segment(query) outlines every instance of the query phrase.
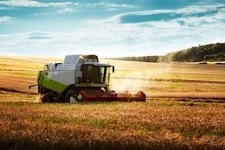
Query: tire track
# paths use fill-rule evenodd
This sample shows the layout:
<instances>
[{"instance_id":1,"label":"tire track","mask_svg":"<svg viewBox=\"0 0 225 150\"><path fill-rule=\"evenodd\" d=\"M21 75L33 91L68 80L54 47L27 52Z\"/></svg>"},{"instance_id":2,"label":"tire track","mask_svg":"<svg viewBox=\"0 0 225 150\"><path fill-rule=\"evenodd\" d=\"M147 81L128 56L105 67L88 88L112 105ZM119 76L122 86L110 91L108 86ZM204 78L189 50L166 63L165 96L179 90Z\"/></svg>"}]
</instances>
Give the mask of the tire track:
<instances>
[{"instance_id":1,"label":"tire track","mask_svg":"<svg viewBox=\"0 0 225 150\"><path fill-rule=\"evenodd\" d=\"M177 96L169 95L151 95L147 97L150 98L169 98L184 99L206 99L207 100L208 99L221 100L225 101L225 96L186 96L188 95L182 96L184 95L179 96L175 95Z\"/></svg>"},{"instance_id":2,"label":"tire track","mask_svg":"<svg viewBox=\"0 0 225 150\"><path fill-rule=\"evenodd\" d=\"M147 99L151 101L151 99L161 99L165 100L164 99L168 100L169 99L174 101L187 102L199 102L214 103L225 103L225 97L202 97L186 96L168 96L170 95L166 96L166 95L164 96L150 96L146 97L149 98Z\"/></svg>"},{"instance_id":3,"label":"tire track","mask_svg":"<svg viewBox=\"0 0 225 150\"><path fill-rule=\"evenodd\" d=\"M38 95L36 93L28 92L18 90L14 89L11 89L0 87L0 91L14 93L22 94L31 95Z\"/></svg>"}]
</instances>

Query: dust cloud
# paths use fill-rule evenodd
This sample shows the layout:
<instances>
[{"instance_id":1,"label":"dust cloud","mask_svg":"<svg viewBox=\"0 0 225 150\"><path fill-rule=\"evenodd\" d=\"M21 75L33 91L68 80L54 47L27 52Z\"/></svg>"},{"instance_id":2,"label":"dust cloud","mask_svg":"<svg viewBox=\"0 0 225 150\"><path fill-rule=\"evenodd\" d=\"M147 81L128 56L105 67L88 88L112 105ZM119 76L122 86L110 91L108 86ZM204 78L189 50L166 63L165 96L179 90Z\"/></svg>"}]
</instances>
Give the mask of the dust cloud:
<instances>
[{"instance_id":1,"label":"dust cloud","mask_svg":"<svg viewBox=\"0 0 225 150\"><path fill-rule=\"evenodd\" d=\"M116 77L111 79L111 87L110 85L111 90L120 91L118 92L129 91L131 93L135 93L139 91L143 91L146 85L144 85L148 82L146 82L142 79L146 77L142 75L144 74L138 73L134 73L130 75L128 76L130 77Z\"/></svg>"},{"instance_id":2,"label":"dust cloud","mask_svg":"<svg viewBox=\"0 0 225 150\"><path fill-rule=\"evenodd\" d=\"M112 77L110 81L111 86L110 87L111 90L113 90L121 92L128 91L131 93L135 93L139 91L147 91L154 86L159 86L161 85L156 85L156 83L152 84L153 81L156 81L162 79L170 78L169 74L168 73L175 71L173 70L171 70L171 64L149 64L145 63L146 66L143 67L143 66L138 65L134 68L129 68L129 70L125 73L121 73L120 71L124 69L124 70L128 68L125 67L121 69L118 71L119 73L116 72Z\"/></svg>"}]
</instances>

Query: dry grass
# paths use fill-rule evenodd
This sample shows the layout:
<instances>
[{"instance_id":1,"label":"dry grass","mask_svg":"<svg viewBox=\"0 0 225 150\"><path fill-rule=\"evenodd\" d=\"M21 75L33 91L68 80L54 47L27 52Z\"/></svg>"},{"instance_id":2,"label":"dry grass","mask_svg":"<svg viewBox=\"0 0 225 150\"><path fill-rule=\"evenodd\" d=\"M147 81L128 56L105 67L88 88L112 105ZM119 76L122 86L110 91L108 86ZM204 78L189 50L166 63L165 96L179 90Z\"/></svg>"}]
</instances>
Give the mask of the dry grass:
<instances>
[{"instance_id":1,"label":"dry grass","mask_svg":"<svg viewBox=\"0 0 225 150\"><path fill-rule=\"evenodd\" d=\"M102 149L225 149L225 103L214 103L214 101L224 102L225 98L225 94L224 90L225 86L225 70L223 66L209 65L183 64L159 64L103 60L116 66L116 72L113 76L112 81L112 85L115 89L122 90L144 90L147 95L147 103L121 103L117 102L103 103L53 104L30 103L33 102L38 102L38 95L35 95L36 90L30 91L27 89L29 85L36 82L36 75L38 70L42 69L46 59L16 58L12 58L0 57L0 81L0 120L0 148L3 149ZM54 59L50 60L47 61L56 61ZM213 102L207 103L201 101Z\"/></svg>"},{"instance_id":2,"label":"dry grass","mask_svg":"<svg viewBox=\"0 0 225 150\"><path fill-rule=\"evenodd\" d=\"M114 149L118 148L123 149L136 148L134 149L153 148L181 149L198 148L218 149L225 148L225 123L224 119L225 115L224 104L210 104L194 103L194 104L169 101L149 101L146 103L104 103L68 104L43 104L21 103L1 103L0 108L0 115L1 123L0 134L2 143L8 142L7 147L12 146L8 143L14 143L11 148L30 148L31 145L37 145L41 150L43 147L52 148L56 148L57 146L73 148L78 147L82 149L98 148L103 149ZM25 143L29 143L27 146Z\"/></svg>"}]
</instances>

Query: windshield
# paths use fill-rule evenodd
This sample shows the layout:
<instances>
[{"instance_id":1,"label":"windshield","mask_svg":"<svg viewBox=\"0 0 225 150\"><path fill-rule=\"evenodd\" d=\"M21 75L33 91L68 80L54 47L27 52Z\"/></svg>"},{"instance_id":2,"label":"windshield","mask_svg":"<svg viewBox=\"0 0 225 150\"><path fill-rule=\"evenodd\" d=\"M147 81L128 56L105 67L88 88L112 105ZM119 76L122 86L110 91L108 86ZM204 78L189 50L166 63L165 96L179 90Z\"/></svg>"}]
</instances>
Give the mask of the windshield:
<instances>
[{"instance_id":1,"label":"windshield","mask_svg":"<svg viewBox=\"0 0 225 150\"><path fill-rule=\"evenodd\" d=\"M109 66L100 66L88 65L84 65L81 67L82 75L82 82L85 83L91 83L100 84L104 84L109 82L110 71Z\"/></svg>"}]
</instances>

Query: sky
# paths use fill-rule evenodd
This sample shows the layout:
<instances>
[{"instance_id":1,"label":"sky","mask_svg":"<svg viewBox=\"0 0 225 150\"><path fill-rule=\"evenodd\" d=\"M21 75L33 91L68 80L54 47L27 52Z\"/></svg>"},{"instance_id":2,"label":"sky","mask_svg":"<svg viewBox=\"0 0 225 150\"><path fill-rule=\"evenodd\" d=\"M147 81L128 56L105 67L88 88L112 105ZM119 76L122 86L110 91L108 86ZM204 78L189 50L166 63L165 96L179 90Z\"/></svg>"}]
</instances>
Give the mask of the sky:
<instances>
[{"instance_id":1,"label":"sky","mask_svg":"<svg viewBox=\"0 0 225 150\"><path fill-rule=\"evenodd\" d=\"M36 56L59 57L71 54L96 54L102 57L139 56L154 55L163 55L167 53L200 45L221 42L225 42L225 0L103 0L14 0L0 0L0 55L27 56Z\"/></svg>"}]
</instances>

